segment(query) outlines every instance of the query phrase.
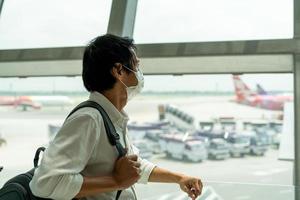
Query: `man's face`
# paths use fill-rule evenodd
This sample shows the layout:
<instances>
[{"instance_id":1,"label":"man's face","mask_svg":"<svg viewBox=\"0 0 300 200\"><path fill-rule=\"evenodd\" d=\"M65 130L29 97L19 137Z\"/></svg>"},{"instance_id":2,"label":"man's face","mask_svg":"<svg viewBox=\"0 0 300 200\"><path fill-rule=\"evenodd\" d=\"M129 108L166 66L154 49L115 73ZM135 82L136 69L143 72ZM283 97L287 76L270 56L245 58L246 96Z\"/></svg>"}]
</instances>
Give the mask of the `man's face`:
<instances>
[{"instance_id":1,"label":"man's face","mask_svg":"<svg viewBox=\"0 0 300 200\"><path fill-rule=\"evenodd\" d=\"M126 80L124 80L125 84L129 87L132 86L136 86L138 83L138 81L134 73L128 70L125 69L121 70L125 72L124 75ZM131 50L133 55L133 60L131 64L133 72L134 71L138 71L139 69L139 63L140 61L135 52L132 48ZM124 71L126 70L127 72ZM127 65L126 67L128 67ZM124 69L124 66L123 67Z\"/></svg>"}]
</instances>

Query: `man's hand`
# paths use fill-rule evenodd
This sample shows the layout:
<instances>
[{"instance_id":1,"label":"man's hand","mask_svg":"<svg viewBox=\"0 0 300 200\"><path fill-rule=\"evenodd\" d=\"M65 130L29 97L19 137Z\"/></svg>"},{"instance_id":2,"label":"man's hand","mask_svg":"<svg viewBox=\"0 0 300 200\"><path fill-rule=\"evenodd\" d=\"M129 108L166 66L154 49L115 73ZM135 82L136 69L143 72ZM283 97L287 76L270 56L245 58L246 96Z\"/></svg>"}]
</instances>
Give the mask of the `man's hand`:
<instances>
[{"instance_id":1,"label":"man's hand","mask_svg":"<svg viewBox=\"0 0 300 200\"><path fill-rule=\"evenodd\" d=\"M120 189L124 189L129 187L136 183L139 180L141 171L140 168L140 164L141 163L137 162L138 158L137 155L127 155L129 156L124 156L117 160L115 164L114 173L113 175L117 183L120 187Z\"/></svg>"},{"instance_id":2,"label":"man's hand","mask_svg":"<svg viewBox=\"0 0 300 200\"><path fill-rule=\"evenodd\" d=\"M203 185L202 184L201 180L197 178L187 176L183 176L179 181L180 188L185 192L194 200L200 195L201 195Z\"/></svg>"}]
</instances>

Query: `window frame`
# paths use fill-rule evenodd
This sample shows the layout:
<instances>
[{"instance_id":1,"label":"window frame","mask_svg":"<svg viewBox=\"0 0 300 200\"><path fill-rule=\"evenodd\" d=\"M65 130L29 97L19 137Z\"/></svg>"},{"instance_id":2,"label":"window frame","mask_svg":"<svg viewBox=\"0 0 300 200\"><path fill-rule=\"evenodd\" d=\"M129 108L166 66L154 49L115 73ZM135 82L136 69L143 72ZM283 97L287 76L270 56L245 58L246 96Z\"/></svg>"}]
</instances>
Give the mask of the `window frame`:
<instances>
[{"instance_id":1,"label":"window frame","mask_svg":"<svg viewBox=\"0 0 300 200\"><path fill-rule=\"evenodd\" d=\"M197 64L197 58L220 56L224 57L237 56L254 56L273 55L271 56L284 55L291 56L291 62L289 66L275 67L270 67L267 71L261 70L257 67L246 67L235 68L229 67L221 70L217 67L213 67L209 70L199 66L189 71L185 71L183 66L174 73L174 69L163 73L175 74L184 74L191 73L204 74L213 73L211 74L226 73L262 73L266 72L271 73L294 73L294 90L295 102L299 102L300 98L300 0L294 0L294 36L292 39L272 40L240 41L216 42L178 43L144 44L138 44L138 54L141 59L155 64L157 67L149 69L145 68L144 74L160 73L161 66L158 67L159 61L166 59L167 60L188 58L194 61L190 64ZM60 48L22 49L8 50L0 50L0 77L22 77L45 76L76 76L81 74L81 60L84 47L72 47L70 48L62 47ZM138 0L113 0L110 15L108 29L108 33L116 34L122 36L133 36L134 25ZM294 185L300 187L300 152L300 122L300 106L294 106L295 112L295 134ZM296 199L300 199L300 193L295 191ZM1 10L4 0L0 0L0 16ZM63 71L61 66L64 66Z\"/></svg>"}]
</instances>

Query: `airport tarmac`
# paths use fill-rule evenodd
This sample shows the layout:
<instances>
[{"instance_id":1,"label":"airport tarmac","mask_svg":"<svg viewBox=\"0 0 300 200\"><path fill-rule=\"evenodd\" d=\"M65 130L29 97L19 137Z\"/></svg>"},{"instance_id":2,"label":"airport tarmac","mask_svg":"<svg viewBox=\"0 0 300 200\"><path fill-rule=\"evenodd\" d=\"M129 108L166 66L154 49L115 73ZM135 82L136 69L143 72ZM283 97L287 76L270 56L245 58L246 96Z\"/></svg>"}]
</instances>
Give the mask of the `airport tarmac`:
<instances>
[{"instance_id":1,"label":"airport tarmac","mask_svg":"<svg viewBox=\"0 0 300 200\"><path fill-rule=\"evenodd\" d=\"M163 154L154 156L151 161L159 166L175 171L199 177L206 183L206 186L212 186L224 199L229 199L224 191L232 189L240 188L240 192L256 188L262 188L271 186L270 192L279 187L283 189L281 193L288 192L292 188L293 182L293 163L289 161L284 161L278 160L278 150L273 149L269 149L265 156L246 156L243 158L230 158L226 160L206 160L200 163L192 163L166 158ZM8 143L0 148L0 166L4 166L3 170L0 174L0 187L10 178L19 173L21 173L32 168L33 164L32 160L36 149L40 146L45 146L48 142L48 123L61 124L72 107L58 108L42 108L42 110L32 110L27 112L23 112L10 107L0 107L0 132ZM282 114L277 111L269 111L236 104L230 101L232 97L175 97L165 96L159 97L147 96L143 96L130 101L126 109L131 120L141 122L158 120L158 105L169 103L184 107L192 111L200 113L201 117L208 119L223 116L228 116L253 119L270 118ZM180 191L178 186L173 184L167 184L151 183L147 185L137 185L137 190L138 196L142 199L175 199L174 194L178 199L187 199ZM255 199L251 197L243 199ZM208 187L207 192L212 189ZM243 185L248 182L250 185ZM234 184L227 182L234 182Z\"/></svg>"}]
</instances>

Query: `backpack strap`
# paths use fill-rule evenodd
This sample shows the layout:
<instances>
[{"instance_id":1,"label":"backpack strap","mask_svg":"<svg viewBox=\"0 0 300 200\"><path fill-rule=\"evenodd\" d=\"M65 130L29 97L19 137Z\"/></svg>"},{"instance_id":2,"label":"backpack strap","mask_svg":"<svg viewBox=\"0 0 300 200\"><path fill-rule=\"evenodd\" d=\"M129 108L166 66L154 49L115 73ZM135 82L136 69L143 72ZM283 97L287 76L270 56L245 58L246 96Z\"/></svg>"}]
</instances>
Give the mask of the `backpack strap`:
<instances>
[{"instance_id":1,"label":"backpack strap","mask_svg":"<svg viewBox=\"0 0 300 200\"><path fill-rule=\"evenodd\" d=\"M73 109L67 117L67 118L71 116L73 113L82 108L87 107L91 107L97 109L100 113L103 119L104 123L104 124L108 138L111 145L116 146L117 150L119 154L118 158L122 157L122 156L126 155L126 151L122 145L119 140L120 138L119 134L117 133L115 128L108 115L102 107L97 103L93 101L88 100L81 103ZM117 191L116 200L118 200L121 194L122 190L119 190Z\"/></svg>"},{"instance_id":2,"label":"backpack strap","mask_svg":"<svg viewBox=\"0 0 300 200\"><path fill-rule=\"evenodd\" d=\"M81 103L73 109L67 117L67 118L71 116L73 113L82 108L87 107L91 107L97 109L100 113L103 119L105 128L107 133L108 138L111 145L116 146L117 149L119 154L119 158L127 154L126 153L126 152L119 140L120 138L119 134L117 133L115 128L108 115L102 107L97 103L93 101L88 100Z\"/></svg>"},{"instance_id":3,"label":"backpack strap","mask_svg":"<svg viewBox=\"0 0 300 200\"><path fill-rule=\"evenodd\" d=\"M39 156L41 151L45 151L45 147L39 147L36 152L35 154L34 161L34 168L37 168L38 166Z\"/></svg>"}]
</instances>

